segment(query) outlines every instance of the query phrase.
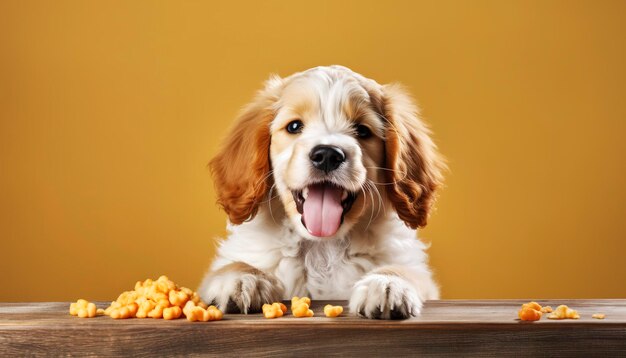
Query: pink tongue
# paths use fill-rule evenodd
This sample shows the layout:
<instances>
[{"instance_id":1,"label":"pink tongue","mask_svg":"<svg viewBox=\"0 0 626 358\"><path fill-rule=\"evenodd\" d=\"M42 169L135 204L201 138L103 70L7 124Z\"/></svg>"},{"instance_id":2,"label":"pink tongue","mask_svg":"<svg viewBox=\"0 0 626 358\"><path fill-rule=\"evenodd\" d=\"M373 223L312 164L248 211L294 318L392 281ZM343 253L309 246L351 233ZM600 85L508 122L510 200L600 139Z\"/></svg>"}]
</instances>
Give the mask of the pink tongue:
<instances>
[{"instance_id":1,"label":"pink tongue","mask_svg":"<svg viewBox=\"0 0 626 358\"><path fill-rule=\"evenodd\" d=\"M338 231L341 221L343 210L341 203L342 190L338 188L326 185L318 184L308 187L308 195L304 202L303 209L303 218L305 226L312 235L320 237L327 237L332 236Z\"/></svg>"}]
</instances>

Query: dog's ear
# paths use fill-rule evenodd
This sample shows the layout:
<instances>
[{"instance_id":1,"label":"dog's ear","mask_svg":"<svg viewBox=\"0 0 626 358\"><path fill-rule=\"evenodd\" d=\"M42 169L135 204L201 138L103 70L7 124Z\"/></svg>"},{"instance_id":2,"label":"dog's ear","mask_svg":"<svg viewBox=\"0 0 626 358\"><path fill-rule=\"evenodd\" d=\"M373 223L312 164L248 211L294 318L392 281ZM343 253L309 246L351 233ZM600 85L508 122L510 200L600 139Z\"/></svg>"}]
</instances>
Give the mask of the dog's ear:
<instances>
[{"instance_id":1,"label":"dog's ear","mask_svg":"<svg viewBox=\"0 0 626 358\"><path fill-rule=\"evenodd\" d=\"M429 213L435 199L435 191L442 183L442 171L446 166L444 161L437 152L437 148L430 137L430 130L419 118L418 109L411 98L399 84L383 85L379 105L383 114L383 119L386 123L385 148L387 194L399 216L408 226L414 229L426 226Z\"/></svg>"},{"instance_id":2,"label":"dog's ear","mask_svg":"<svg viewBox=\"0 0 626 358\"><path fill-rule=\"evenodd\" d=\"M236 120L217 155L213 158L209 164L213 177L219 204L228 215L230 222L234 224L240 224L255 217L259 204L264 198L271 184L269 153L270 141L270 124L275 114L274 104L277 100L277 93L282 81L279 76L272 76L265 84L265 88L258 92L253 101L244 108L242 112Z\"/></svg>"}]
</instances>

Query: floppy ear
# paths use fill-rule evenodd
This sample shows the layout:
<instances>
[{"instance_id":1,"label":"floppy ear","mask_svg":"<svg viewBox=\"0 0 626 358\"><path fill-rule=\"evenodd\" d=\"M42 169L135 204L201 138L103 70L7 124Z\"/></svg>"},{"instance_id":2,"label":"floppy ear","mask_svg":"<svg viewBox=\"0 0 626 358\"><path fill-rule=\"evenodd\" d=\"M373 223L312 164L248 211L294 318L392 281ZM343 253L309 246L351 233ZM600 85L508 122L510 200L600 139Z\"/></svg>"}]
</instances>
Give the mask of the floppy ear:
<instances>
[{"instance_id":1,"label":"floppy ear","mask_svg":"<svg viewBox=\"0 0 626 358\"><path fill-rule=\"evenodd\" d=\"M387 193L400 218L410 227L414 229L426 226L429 212L435 200L435 192L442 182L442 171L446 166L430 136L430 130L419 118L418 109L410 97L400 85L393 84L382 86L382 109L386 127L385 149L386 153L386 168L391 170L386 171Z\"/></svg>"},{"instance_id":2,"label":"floppy ear","mask_svg":"<svg viewBox=\"0 0 626 358\"><path fill-rule=\"evenodd\" d=\"M273 106L277 98L274 94L281 80L278 76L273 76L267 81L264 89L260 91L252 102L245 107L240 115L236 120L217 155L212 159L209 165L213 176L219 205L225 210L231 223L239 224L251 219L256 215L259 203L263 200L271 184L269 153L270 141L270 125L275 113Z\"/></svg>"}]
</instances>

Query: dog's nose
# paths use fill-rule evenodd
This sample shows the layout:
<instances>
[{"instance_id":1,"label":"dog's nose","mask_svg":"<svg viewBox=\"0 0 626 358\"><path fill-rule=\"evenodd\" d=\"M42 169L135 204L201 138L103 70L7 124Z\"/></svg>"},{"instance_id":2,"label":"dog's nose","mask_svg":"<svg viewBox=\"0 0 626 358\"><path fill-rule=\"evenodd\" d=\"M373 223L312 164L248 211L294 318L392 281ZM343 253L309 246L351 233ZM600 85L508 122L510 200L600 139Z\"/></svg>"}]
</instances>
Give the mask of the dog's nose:
<instances>
[{"instance_id":1,"label":"dog's nose","mask_svg":"<svg viewBox=\"0 0 626 358\"><path fill-rule=\"evenodd\" d=\"M345 155L341 149L337 147L325 145L318 145L313 148L310 153L310 158L314 166L319 169L327 173L334 170L338 168L342 162L344 162L346 158Z\"/></svg>"}]
</instances>

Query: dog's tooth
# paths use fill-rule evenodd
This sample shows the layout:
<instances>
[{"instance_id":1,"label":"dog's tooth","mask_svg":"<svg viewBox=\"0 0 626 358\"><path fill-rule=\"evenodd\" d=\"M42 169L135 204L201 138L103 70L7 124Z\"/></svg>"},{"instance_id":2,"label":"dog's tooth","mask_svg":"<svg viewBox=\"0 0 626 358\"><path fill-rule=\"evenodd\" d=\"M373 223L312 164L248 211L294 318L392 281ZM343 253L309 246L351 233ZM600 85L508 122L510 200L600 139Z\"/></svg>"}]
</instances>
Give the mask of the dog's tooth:
<instances>
[{"instance_id":1,"label":"dog's tooth","mask_svg":"<svg viewBox=\"0 0 626 358\"><path fill-rule=\"evenodd\" d=\"M343 201L343 200L347 199L348 195L348 192L345 190L343 190L342 196L341 200Z\"/></svg>"},{"instance_id":2,"label":"dog's tooth","mask_svg":"<svg viewBox=\"0 0 626 358\"><path fill-rule=\"evenodd\" d=\"M308 189L309 191L308 187L305 187L302 191L302 196L306 201L308 194Z\"/></svg>"}]
</instances>

